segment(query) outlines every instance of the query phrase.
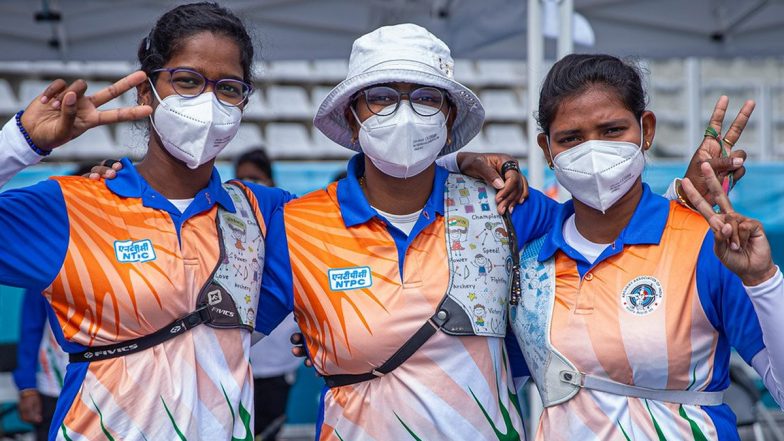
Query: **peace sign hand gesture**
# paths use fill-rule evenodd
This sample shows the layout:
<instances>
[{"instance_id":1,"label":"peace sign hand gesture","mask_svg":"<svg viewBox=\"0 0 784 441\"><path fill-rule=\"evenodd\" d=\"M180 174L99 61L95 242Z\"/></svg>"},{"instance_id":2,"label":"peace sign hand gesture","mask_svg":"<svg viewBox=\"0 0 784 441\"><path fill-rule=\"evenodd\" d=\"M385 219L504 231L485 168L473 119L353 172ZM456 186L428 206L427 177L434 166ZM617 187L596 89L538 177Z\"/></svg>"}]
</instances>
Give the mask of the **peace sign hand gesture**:
<instances>
[{"instance_id":1,"label":"peace sign hand gesture","mask_svg":"<svg viewBox=\"0 0 784 441\"><path fill-rule=\"evenodd\" d=\"M85 96L88 84L83 80L77 80L69 85L62 79L56 80L49 85L42 95L33 100L25 110L21 118L22 124L30 136L34 144L43 150L49 150L62 145L79 136L88 129L101 125L135 120L149 116L152 112L152 107L145 105L132 106L100 111L98 107L114 99L145 81L147 77L143 71L136 71L108 87L101 90L90 96Z\"/></svg>"},{"instance_id":2,"label":"peace sign hand gesture","mask_svg":"<svg viewBox=\"0 0 784 441\"><path fill-rule=\"evenodd\" d=\"M735 212L728 198L709 163L701 163L701 169L702 175L711 196L721 209L717 214L710 203L699 192L688 178L683 180L682 186L687 196L695 208L708 222L714 234L714 252L723 264L741 278L745 286L753 286L762 283L775 275L776 268L772 261L770 245L760 222Z\"/></svg>"},{"instance_id":3,"label":"peace sign hand gesture","mask_svg":"<svg viewBox=\"0 0 784 441\"><path fill-rule=\"evenodd\" d=\"M746 152L742 150L731 151L732 147L737 143L749 120L755 107L755 102L751 100L746 101L722 138L722 128L729 101L728 96L721 96L717 101L710 119L709 126L702 142L689 163L686 174L699 193L710 203L716 203L704 180L701 177L701 164L705 162L709 163L721 182L730 177L732 182L737 182L746 173L743 164L746 158ZM713 130L716 136L709 134L709 130Z\"/></svg>"}]
</instances>

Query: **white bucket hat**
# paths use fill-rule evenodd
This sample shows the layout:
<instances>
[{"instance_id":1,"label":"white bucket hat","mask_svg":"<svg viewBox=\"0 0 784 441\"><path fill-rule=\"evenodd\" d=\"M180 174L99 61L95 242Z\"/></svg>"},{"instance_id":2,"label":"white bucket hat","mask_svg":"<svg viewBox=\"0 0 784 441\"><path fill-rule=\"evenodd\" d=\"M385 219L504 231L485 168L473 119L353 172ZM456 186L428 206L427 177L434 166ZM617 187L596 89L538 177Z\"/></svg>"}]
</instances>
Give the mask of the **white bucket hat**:
<instances>
[{"instance_id":1,"label":"white bucket hat","mask_svg":"<svg viewBox=\"0 0 784 441\"><path fill-rule=\"evenodd\" d=\"M440 155L448 154L463 147L480 131L485 115L484 109L478 98L472 91L453 79L453 60L446 44L422 27L412 24L381 27L361 37L354 42L350 57L347 78L335 87L323 100L314 119L314 125L331 140L352 150L361 151L359 142L352 142L352 132L346 120L346 110L352 97L358 92L372 85L395 82L405 82L440 88L448 92L450 100L457 108L451 134L451 142L442 149Z\"/></svg>"}]
</instances>

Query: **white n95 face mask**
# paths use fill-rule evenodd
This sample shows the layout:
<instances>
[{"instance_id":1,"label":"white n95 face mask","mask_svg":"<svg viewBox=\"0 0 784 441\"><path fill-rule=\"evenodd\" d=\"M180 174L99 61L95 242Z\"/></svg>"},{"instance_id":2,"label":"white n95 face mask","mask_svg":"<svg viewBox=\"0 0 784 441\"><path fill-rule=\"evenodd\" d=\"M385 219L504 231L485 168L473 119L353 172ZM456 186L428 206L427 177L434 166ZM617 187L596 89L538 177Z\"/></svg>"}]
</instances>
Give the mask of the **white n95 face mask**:
<instances>
[{"instance_id":1,"label":"white n95 face mask","mask_svg":"<svg viewBox=\"0 0 784 441\"><path fill-rule=\"evenodd\" d=\"M151 117L153 127L168 152L176 158L182 161L191 169L195 169L216 157L234 137L239 129L242 113L238 107L224 105L219 102L212 92L205 92L195 97L186 98L174 93L161 100L156 90L151 87L159 103Z\"/></svg>"},{"instance_id":2,"label":"white n95 face mask","mask_svg":"<svg viewBox=\"0 0 784 441\"><path fill-rule=\"evenodd\" d=\"M641 147L643 140L640 145L629 142L598 140L589 140L558 154L553 160L556 180L579 201L603 213L625 195L643 171L645 162Z\"/></svg>"},{"instance_id":3,"label":"white n95 face mask","mask_svg":"<svg viewBox=\"0 0 784 441\"><path fill-rule=\"evenodd\" d=\"M359 141L362 150L382 173L397 178L406 178L420 174L435 161L439 153L443 149L447 136L446 117L441 111L432 116L423 116L416 113L407 102L400 102L398 110L388 116L372 115L361 123L352 106L351 110L360 126ZM413 106L423 106L423 111L433 111L429 107L419 104Z\"/></svg>"}]
</instances>

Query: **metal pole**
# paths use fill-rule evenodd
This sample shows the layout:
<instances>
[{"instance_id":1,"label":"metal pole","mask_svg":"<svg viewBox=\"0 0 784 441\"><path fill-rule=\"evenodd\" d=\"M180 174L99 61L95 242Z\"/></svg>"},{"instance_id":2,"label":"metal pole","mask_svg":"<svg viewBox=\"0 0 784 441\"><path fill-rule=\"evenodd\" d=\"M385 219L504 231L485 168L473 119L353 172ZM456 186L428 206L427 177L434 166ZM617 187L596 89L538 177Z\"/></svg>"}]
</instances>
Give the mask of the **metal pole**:
<instances>
[{"instance_id":1,"label":"metal pole","mask_svg":"<svg viewBox=\"0 0 784 441\"><path fill-rule=\"evenodd\" d=\"M683 145L680 146L683 153L682 159L687 160L690 158L693 152L693 145L697 145L701 142L704 128L700 115L701 111L701 99L700 60L695 57L689 57L685 61L686 89L687 107L688 108L686 138Z\"/></svg>"},{"instance_id":2,"label":"metal pole","mask_svg":"<svg viewBox=\"0 0 784 441\"><path fill-rule=\"evenodd\" d=\"M573 52L574 46L573 30L574 28L573 24L574 8L573 0L560 0L559 5L559 30L557 42L557 58L560 59ZM558 182L558 202L565 202L571 199L571 194Z\"/></svg>"},{"instance_id":3,"label":"metal pole","mask_svg":"<svg viewBox=\"0 0 784 441\"><path fill-rule=\"evenodd\" d=\"M538 107L540 74L544 58L544 39L542 29L542 13L540 0L528 0L527 7L527 71L528 110L527 121L527 135L529 147L528 162L528 172L529 184L535 188L541 189L544 181L543 159L542 154L536 149L538 128L534 113Z\"/></svg>"},{"instance_id":4,"label":"metal pole","mask_svg":"<svg viewBox=\"0 0 784 441\"><path fill-rule=\"evenodd\" d=\"M558 60L573 52L573 17L574 9L573 0L561 0L559 4L559 31L557 44Z\"/></svg>"}]
</instances>

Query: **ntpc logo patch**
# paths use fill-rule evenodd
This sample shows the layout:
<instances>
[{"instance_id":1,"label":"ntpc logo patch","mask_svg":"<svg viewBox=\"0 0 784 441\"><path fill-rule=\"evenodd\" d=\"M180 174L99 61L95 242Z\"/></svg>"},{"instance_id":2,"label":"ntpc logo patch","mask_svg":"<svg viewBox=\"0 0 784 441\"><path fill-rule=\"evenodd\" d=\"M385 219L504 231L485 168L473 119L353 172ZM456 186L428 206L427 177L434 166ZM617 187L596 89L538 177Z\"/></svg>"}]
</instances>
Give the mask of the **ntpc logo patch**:
<instances>
[{"instance_id":1,"label":"ntpc logo patch","mask_svg":"<svg viewBox=\"0 0 784 441\"><path fill-rule=\"evenodd\" d=\"M328 269L328 276L331 290L336 291L341 291L366 288L372 286L372 278L370 268L366 266L362 267L358 267L337 269Z\"/></svg>"},{"instance_id":2,"label":"ntpc logo patch","mask_svg":"<svg viewBox=\"0 0 784 441\"><path fill-rule=\"evenodd\" d=\"M145 262L155 260L156 256L151 240L145 239L146 240L134 241L114 241L114 247L117 261L121 263Z\"/></svg>"}]
</instances>

